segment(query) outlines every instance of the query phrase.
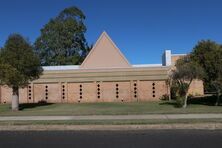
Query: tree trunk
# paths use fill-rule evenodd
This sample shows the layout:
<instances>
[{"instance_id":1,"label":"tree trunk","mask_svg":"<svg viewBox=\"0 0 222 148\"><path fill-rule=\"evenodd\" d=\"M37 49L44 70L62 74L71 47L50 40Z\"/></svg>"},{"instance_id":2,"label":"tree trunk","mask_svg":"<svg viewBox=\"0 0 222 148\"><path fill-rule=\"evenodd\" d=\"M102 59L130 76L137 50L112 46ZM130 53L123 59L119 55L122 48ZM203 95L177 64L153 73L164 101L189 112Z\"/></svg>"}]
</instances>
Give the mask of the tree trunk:
<instances>
[{"instance_id":1,"label":"tree trunk","mask_svg":"<svg viewBox=\"0 0 222 148\"><path fill-rule=\"evenodd\" d=\"M169 91L169 101L171 101L171 87L170 85L168 89Z\"/></svg>"},{"instance_id":2,"label":"tree trunk","mask_svg":"<svg viewBox=\"0 0 222 148\"><path fill-rule=\"evenodd\" d=\"M185 96L183 108L186 108L187 106L188 94L187 92Z\"/></svg>"},{"instance_id":3,"label":"tree trunk","mask_svg":"<svg viewBox=\"0 0 222 148\"><path fill-rule=\"evenodd\" d=\"M11 105L12 111L18 111L19 109L19 91L18 87L13 87L12 89L13 93L12 98L12 104Z\"/></svg>"},{"instance_id":4,"label":"tree trunk","mask_svg":"<svg viewBox=\"0 0 222 148\"><path fill-rule=\"evenodd\" d=\"M218 90L217 96L217 100L215 105L218 106L220 103L220 92Z\"/></svg>"},{"instance_id":5,"label":"tree trunk","mask_svg":"<svg viewBox=\"0 0 222 148\"><path fill-rule=\"evenodd\" d=\"M187 87L185 91L185 98L183 108L186 108L187 106L187 102L189 93L188 92L191 84L193 80L192 78L190 81L191 82L189 82Z\"/></svg>"}]
</instances>

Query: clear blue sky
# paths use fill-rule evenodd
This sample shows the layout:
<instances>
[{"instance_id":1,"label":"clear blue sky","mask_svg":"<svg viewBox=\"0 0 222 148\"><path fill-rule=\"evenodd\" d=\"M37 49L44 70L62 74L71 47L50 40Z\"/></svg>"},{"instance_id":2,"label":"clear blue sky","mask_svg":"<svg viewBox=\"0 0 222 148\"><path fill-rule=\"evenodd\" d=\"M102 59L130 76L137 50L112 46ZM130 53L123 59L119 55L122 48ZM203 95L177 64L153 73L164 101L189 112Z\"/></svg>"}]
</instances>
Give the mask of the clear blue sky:
<instances>
[{"instance_id":1,"label":"clear blue sky","mask_svg":"<svg viewBox=\"0 0 222 148\"><path fill-rule=\"evenodd\" d=\"M165 49L171 49L173 53L186 53L190 52L196 43L202 39L210 39L222 44L222 0L1 0L0 5L0 47L3 46L9 34L14 33L19 33L28 38L33 43L40 34L40 30L49 20L49 19L54 17L63 9L70 6L77 6L84 12L87 18L85 22L87 29L86 38L89 43L95 43L100 34L105 30L125 55L131 64L145 64L160 63L162 54Z\"/></svg>"}]
</instances>

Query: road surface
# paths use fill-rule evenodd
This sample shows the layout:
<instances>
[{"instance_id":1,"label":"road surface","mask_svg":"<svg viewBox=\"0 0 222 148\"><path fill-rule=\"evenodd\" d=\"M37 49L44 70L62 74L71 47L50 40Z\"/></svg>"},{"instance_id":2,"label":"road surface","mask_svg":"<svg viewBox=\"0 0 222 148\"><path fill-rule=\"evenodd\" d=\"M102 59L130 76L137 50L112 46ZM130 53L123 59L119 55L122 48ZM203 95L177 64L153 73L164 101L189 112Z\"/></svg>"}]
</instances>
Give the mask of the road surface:
<instances>
[{"instance_id":1,"label":"road surface","mask_svg":"<svg viewBox=\"0 0 222 148\"><path fill-rule=\"evenodd\" d=\"M0 131L0 148L64 148L68 147L73 148L218 148L222 148L222 130L149 130L143 131L139 131L12 131Z\"/></svg>"}]
</instances>

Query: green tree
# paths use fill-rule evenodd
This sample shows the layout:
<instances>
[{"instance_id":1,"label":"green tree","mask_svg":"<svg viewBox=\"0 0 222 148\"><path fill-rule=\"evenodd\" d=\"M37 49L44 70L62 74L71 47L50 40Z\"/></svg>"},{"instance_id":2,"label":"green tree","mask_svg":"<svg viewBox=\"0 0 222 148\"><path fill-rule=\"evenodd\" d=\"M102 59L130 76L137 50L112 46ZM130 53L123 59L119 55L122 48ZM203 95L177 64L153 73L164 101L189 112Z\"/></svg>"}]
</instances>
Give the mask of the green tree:
<instances>
[{"instance_id":1,"label":"green tree","mask_svg":"<svg viewBox=\"0 0 222 148\"><path fill-rule=\"evenodd\" d=\"M19 110L19 88L22 88L28 85L30 81L32 81L39 78L43 70L40 64L40 61L37 55L34 53L33 48L21 35L17 34L13 34L9 36L9 37L0 53L0 81L1 85L6 85L11 88L12 88L12 110L16 111Z\"/></svg>"},{"instance_id":2,"label":"green tree","mask_svg":"<svg viewBox=\"0 0 222 148\"><path fill-rule=\"evenodd\" d=\"M41 60L41 64L44 65L62 65L81 64L85 57L88 53L91 48L89 47L88 47L84 34L86 31L86 27L84 24L85 16L81 10L76 7L65 8L62 12L60 12L58 16L52 19L41 29L41 33L40 37L38 37L34 45L35 45L35 49L39 56Z\"/></svg>"},{"instance_id":3,"label":"green tree","mask_svg":"<svg viewBox=\"0 0 222 148\"><path fill-rule=\"evenodd\" d=\"M178 90L179 97L183 99L183 108L186 108L187 106L188 92L190 85L194 79L200 79L203 77L204 73L202 67L197 64L197 63L192 61L190 58L190 56L186 56L178 60L177 61L175 67L176 65L176 69L174 70L173 71L172 78L173 76L174 83L177 86Z\"/></svg>"},{"instance_id":4,"label":"green tree","mask_svg":"<svg viewBox=\"0 0 222 148\"><path fill-rule=\"evenodd\" d=\"M220 100L222 93L222 64L221 66L222 62L222 55L220 59L221 60L216 60L221 62L216 63L218 72L216 80L212 81L212 83L211 83L213 87L216 92L217 96L217 100L215 104L216 106L220 105Z\"/></svg>"},{"instance_id":5,"label":"green tree","mask_svg":"<svg viewBox=\"0 0 222 148\"><path fill-rule=\"evenodd\" d=\"M221 77L216 80L212 82L212 84L215 90L216 90L217 96L217 100L215 104L216 106L220 105L220 100L222 92L222 78Z\"/></svg>"},{"instance_id":6,"label":"green tree","mask_svg":"<svg viewBox=\"0 0 222 148\"><path fill-rule=\"evenodd\" d=\"M222 49L220 45L213 41L207 40L203 40L197 43L199 44L196 45L191 53L191 57L193 61L197 62L204 70L206 74L203 79L205 88L205 92L206 91L210 92L215 91L213 84L213 83L217 78L218 80L219 69L222 64L221 57L222 59Z\"/></svg>"},{"instance_id":7,"label":"green tree","mask_svg":"<svg viewBox=\"0 0 222 148\"><path fill-rule=\"evenodd\" d=\"M195 46L191 54L191 56L192 60L198 63L203 68L205 73L204 78L205 91L212 92L216 92L217 94L217 100L215 104L218 105L219 105L220 98L222 90L222 80L221 82L222 76L221 77L222 71L222 46L219 44L213 41L207 40L208 41L202 40Z\"/></svg>"}]
</instances>

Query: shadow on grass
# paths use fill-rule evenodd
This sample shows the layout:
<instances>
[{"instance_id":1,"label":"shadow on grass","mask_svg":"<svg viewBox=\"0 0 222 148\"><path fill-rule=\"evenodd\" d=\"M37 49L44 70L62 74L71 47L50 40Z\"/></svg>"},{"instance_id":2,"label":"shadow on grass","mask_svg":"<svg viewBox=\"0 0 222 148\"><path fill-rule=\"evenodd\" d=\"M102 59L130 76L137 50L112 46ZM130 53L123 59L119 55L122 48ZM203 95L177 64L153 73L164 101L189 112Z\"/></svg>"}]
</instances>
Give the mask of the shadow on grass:
<instances>
[{"instance_id":1,"label":"shadow on grass","mask_svg":"<svg viewBox=\"0 0 222 148\"><path fill-rule=\"evenodd\" d=\"M188 99L188 104L204 105L211 106L215 106L215 105L217 98L216 96L207 96L203 97L195 97Z\"/></svg>"},{"instance_id":2,"label":"shadow on grass","mask_svg":"<svg viewBox=\"0 0 222 148\"><path fill-rule=\"evenodd\" d=\"M215 106L215 105L217 98L216 96L205 96L201 97L196 97L188 98L188 105L202 105L211 106ZM176 108L180 108L180 107L176 101L177 100L173 100L169 101L164 101L158 104L163 105L170 105ZM222 103L219 105L222 106Z\"/></svg>"},{"instance_id":3,"label":"shadow on grass","mask_svg":"<svg viewBox=\"0 0 222 148\"><path fill-rule=\"evenodd\" d=\"M53 104L55 103L23 103L25 104L20 104L19 106L19 110L21 110L33 108L44 106L48 106Z\"/></svg>"},{"instance_id":4,"label":"shadow on grass","mask_svg":"<svg viewBox=\"0 0 222 148\"><path fill-rule=\"evenodd\" d=\"M172 106L176 108L180 108L179 107L176 101L174 100L170 100L172 101L164 101L158 104L161 105L168 105Z\"/></svg>"}]
</instances>

